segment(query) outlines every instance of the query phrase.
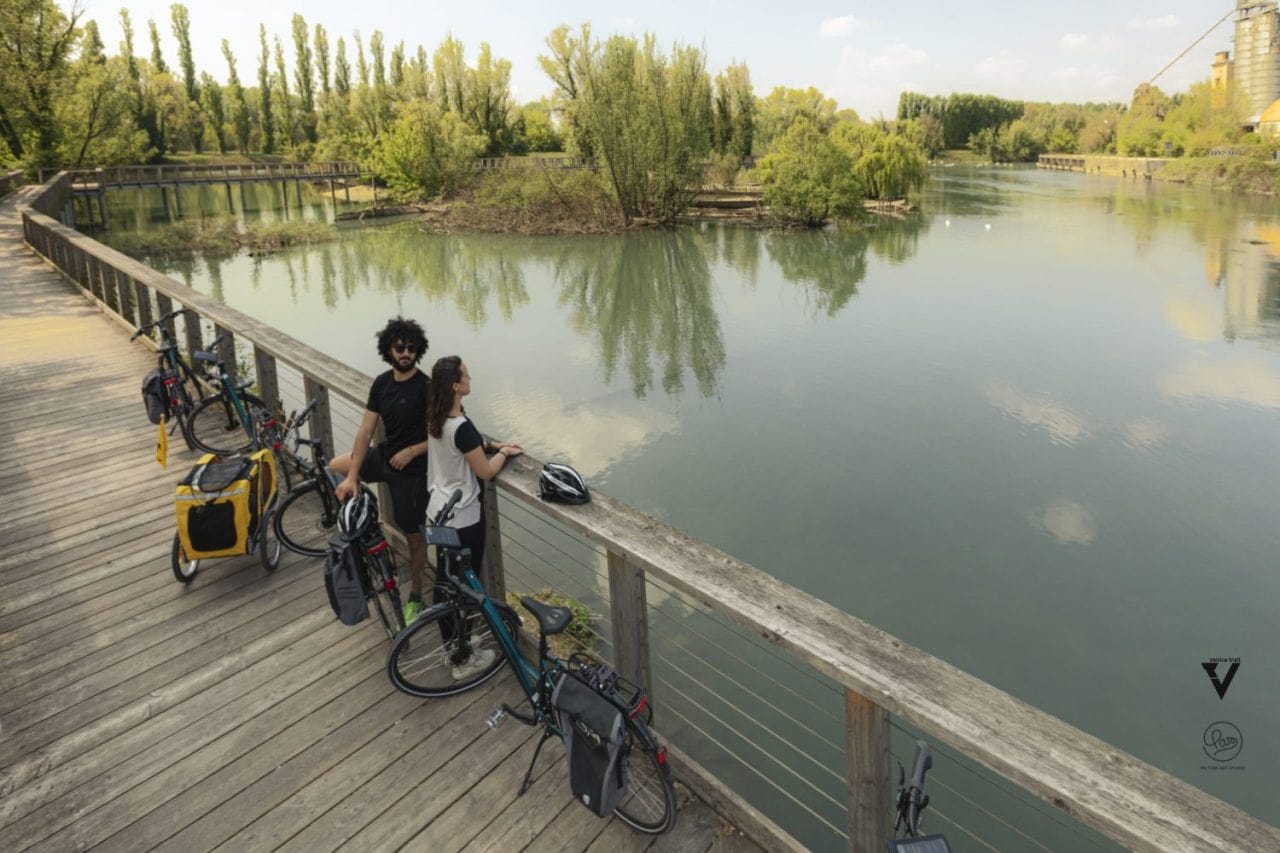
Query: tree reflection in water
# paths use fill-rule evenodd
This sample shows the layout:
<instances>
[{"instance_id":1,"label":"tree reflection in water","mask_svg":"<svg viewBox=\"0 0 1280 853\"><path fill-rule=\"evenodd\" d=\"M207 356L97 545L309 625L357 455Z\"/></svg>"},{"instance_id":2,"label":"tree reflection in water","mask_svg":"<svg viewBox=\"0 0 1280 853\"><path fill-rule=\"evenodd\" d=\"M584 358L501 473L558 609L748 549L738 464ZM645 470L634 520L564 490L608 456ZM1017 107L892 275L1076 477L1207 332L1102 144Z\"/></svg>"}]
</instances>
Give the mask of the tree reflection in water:
<instances>
[{"instance_id":1,"label":"tree reflection in water","mask_svg":"<svg viewBox=\"0 0 1280 853\"><path fill-rule=\"evenodd\" d=\"M661 359L661 386L668 395L683 390L685 367L690 370L701 395L713 396L726 359L719 319L714 306L712 280L706 250L709 241L694 232L683 230L631 233L609 241L591 241L589 247L579 242L566 247L555 260L556 276L560 286L560 303L569 307L574 328L596 340L606 381L610 382L624 359L634 395L642 399L655 384L653 358Z\"/></svg>"}]
</instances>

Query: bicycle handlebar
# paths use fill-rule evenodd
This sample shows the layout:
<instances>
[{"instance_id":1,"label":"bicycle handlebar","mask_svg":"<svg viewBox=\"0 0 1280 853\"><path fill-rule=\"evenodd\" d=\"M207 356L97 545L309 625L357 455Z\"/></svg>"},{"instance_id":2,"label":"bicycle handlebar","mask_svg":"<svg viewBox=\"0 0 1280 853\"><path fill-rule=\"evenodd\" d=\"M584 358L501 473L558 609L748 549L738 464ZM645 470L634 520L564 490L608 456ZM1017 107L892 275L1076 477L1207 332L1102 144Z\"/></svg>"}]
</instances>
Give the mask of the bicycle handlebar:
<instances>
[{"instance_id":1,"label":"bicycle handlebar","mask_svg":"<svg viewBox=\"0 0 1280 853\"><path fill-rule=\"evenodd\" d=\"M926 742L917 740L917 744L911 782L912 787L918 792L922 792L925 784L925 776L933 765L932 749Z\"/></svg>"},{"instance_id":2,"label":"bicycle handlebar","mask_svg":"<svg viewBox=\"0 0 1280 853\"><path fill-rule=\"evenodd\" d=\"M149 330L160 326L172 319L182 314L193 313L191 309L185 308L180 308L166 314L154 322L138 327L130 339L132 341Z\"/></svg>"},{"instance_id":3,"label":"bicycle handlebar","mask_svg":"<svg viewBox=\"0 0 1280 853\"><path fill-rule=\"evenodd\" d=\"M447 520L451 517L453 508L462 497L462 489L456 489L444 506L437 514L431 526L439 527L444 525Z\"/></svg>"}]
</instances>

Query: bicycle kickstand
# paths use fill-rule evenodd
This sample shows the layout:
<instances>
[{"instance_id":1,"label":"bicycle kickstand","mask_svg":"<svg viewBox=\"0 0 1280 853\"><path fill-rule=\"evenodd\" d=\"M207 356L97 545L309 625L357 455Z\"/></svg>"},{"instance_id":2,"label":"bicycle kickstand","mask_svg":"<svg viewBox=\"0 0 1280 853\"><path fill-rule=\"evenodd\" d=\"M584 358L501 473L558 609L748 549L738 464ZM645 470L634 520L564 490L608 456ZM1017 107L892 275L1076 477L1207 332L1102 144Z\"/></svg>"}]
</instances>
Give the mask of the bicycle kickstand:
<instances>
[{"instance_id":1,"label":"bicycle kickstand","mask_svg":"<svg viewBox=\"0 0 1280 853\"><path fill-rule=\"evenodd\" d=\"M554 732L544 729L529 766L517 796L521 796L527 791L531 784L531 777L541 749L547 740L556 736Z\"/></svg>"}]
</instances>

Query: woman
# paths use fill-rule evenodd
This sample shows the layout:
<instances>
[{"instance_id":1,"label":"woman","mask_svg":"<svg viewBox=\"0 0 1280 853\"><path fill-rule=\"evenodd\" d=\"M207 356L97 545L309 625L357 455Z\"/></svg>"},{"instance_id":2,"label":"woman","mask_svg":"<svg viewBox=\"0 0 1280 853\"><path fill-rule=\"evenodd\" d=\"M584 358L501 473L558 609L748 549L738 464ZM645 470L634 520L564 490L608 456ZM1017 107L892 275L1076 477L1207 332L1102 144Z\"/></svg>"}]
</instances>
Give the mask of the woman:
<instances>
[{"instance_id":1,"label":"woman","mask_svg":"<svg viewBox=\"0 0 1280 853\"><path fill-rule=\"evenodd\" d=\"M485 543L485 527L481 512L482 480L489 480L500 472L508 459L524 452L519 445L501 442L486 442L465 413L461 402L471 391L469 370L457 355L438 359L432 369L427 411L428 452L427 481L429 492L427 518L432 520L456 490L462 490L462 495L445 524L456 529L463 548L470 549L472 566L482 565ZM478 650L466 660L452 660L454 678L464 678L489 666L495 654L489 649ZM440 573L451 570L437 558L437 577L432 600L438 604L447 597L448 587ZM446 629L442 622L446 643L456 631ZM464 642L457 656L467 653Z\"/></svg>"}]
</instances>

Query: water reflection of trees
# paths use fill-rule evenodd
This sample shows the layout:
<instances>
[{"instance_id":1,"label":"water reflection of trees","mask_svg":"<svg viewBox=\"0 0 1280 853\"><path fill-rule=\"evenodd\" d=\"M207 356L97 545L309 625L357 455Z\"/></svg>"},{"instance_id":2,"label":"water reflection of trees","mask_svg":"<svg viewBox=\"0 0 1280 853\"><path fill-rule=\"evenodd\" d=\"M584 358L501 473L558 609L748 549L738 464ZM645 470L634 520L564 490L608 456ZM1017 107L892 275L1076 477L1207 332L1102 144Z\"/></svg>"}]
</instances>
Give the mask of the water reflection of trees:
<instances>
[{"instance_id":1,"label":"water reflection of trees","mask_svg":"<svg viewBox=\"0 0 1280 853\"><path fill-rule=\"evenodd\" d=\"M579 332L595 338L606 380L611 380L624 361L636 397L644 397L655 384L655 360L660 361L661 387L669 394L683 390L686 366L703 396L714 395L726 359L706 249L714 243L688 230L654 233L629 234L615 240L568 244L554 260L561 304L570 306L572 321Z\"/></svg>"}]
</instances>

